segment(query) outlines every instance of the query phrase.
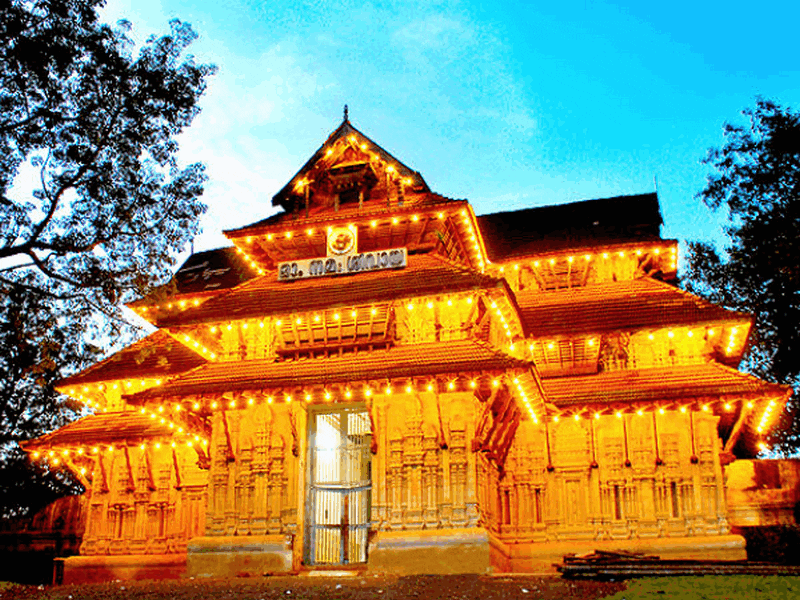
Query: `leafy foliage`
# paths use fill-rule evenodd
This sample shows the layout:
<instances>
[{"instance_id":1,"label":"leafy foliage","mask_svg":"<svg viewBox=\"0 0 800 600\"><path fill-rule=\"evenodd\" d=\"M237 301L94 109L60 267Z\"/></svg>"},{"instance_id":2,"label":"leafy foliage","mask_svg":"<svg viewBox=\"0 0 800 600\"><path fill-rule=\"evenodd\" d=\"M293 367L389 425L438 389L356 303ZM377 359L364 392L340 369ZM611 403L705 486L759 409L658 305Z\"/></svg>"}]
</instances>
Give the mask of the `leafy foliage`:
<instances>
[{"instance_id":1,"label":"leafy foliage","mask_svg":"<svg viewBox=\"0 0 800 600\"><path fill-rule=\"evenodd\" d=\"M724 129L724 142L721 148L710 150L705 162L715 170L699 196L710 208L726 208L730 219L726 231L731 243L722 255L708 243L690 243L688 265L689 287L718 303L753 314L755 320L750 349L744 363L748 370L770 381L800 386L800 113L765 99L758 99L754 108L742 112L748 120L748 125L727 124ZM800 430L794 417L797 401L793 400L784 416L775 440L786 450L800 446Z\"/></svg>"},{"instance_id":2,"label":"leafy foliage","mask_svg":"<svg viewBox=\"0 0 800 600\"><path fill-rule=\"evenodd\" d=\"M143 294L169 276L178 252L197 234L205 176L202 164L179 166L177 136L198 113L197 103L215 67L197 64L184 51L196 36L188 24L172 21L169 35L152 38L136 51L126 21L113 28L100 22L97 13L104 0L0 0L0 345L0 444L10 461L12 441L36 436L74 417L76 407L59 397L53 386L63 376L97 358L95 344L131 335L131 328L120 316L119 303Z\"/></svg>"}]
</instances>

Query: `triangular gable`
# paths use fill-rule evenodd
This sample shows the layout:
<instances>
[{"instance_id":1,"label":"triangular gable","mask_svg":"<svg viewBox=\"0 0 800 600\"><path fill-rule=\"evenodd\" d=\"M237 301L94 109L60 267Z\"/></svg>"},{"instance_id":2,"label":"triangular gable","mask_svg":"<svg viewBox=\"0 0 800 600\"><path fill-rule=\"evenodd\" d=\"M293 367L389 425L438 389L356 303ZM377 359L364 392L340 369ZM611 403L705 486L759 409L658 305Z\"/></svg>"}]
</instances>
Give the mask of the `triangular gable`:
<instances>
[{"instance_id":1,"label":"triangular gable","mask_svg":"<svg viewBox=\"0 0 800 600\"><path fill-rule=\"evenodd\" d=\"M348 181L354 179L379 187L388 181L402 187L406 193L429 194L430 190L420 173L407 166L353 126L346 116L340 126L330 134L322 145L303 166L273 198L272 205L281 207L289 214L305 203L310 191L312 195L323 182L329 187L347 187ZM235 238L247 230L263 225L263 220L241 228L224 232ZM382 190L381 196L392 195L386 190Z\"/></svg>"}]
</instances>

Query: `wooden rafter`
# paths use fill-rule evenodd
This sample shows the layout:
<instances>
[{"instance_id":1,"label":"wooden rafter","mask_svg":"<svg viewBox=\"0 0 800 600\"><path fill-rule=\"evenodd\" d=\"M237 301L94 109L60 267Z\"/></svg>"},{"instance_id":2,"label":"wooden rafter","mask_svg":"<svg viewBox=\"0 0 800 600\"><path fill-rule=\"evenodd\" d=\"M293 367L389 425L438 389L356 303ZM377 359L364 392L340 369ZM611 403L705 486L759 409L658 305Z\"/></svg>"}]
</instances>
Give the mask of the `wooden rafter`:
<instances>
[{"instance_id":1,"label":"wooden rafter","mask_svg":"<svg viewBox=\"0 0 800 600\"><path fill-rule=\"evenodd\" d=\"M747 418L752 413L751 409L747 407L747 402L742 402L739 415L729 436L723 448L723 452L731 454L740 436Z\"/></svg>"},{"instance_id":2,"label":"wooden rafter","mask_svg":"<svg viewBox=\"0 0 800 600\"><path fill-rule=\"evenodd\" d=\"M501 400L501 403L497 410L492 411L493 418L491 426L481 442L481 450L491 450L493 437L502 431L507 422L508 415L513 412L515 405L514 399L511 393L506 393Z\"/></svg>"},{"instance_id":3,"label":"wooden rafter","mask_svg":"<svg viewBox=\"0 0 800 600\"><path fill-rule=\"evenodd\" d=\"M135 491L135 483L130 455L128 446L124 446L123 450L126 461L127 477L127 486L128 491Z\"/></svg>"},{"instance_id":4,"label":"wooden rafter","mask_svg":"<svg viewBox=\"0 0 800 600\"><path fill-rule=\"evenodd\" d=\"M229 462L235 461L236 459L233 447L227 415L227 411L223 410L221 412L222 420L226 443L226 460Z\"/></svg>"},{"instance_id":5,"label":"wooden rafter","mask_svg":"<svg viewBox=\"0 0 800 600\"><path fill-rule=\"evenodd\" d=\"M294 406L289 409L288 413L292 438L292 447L291 451L293 456L295 457L299 456L299 441L297 425L296 420L297 416L296 414L296 410Z\"/></svg>"},{"instance_id":6,"label":"wooden rafter","mask_svg":"<svg viewBox=\"0 0 800 600\"><path fill-rule=\"evenodd\" d=\"M426 215L423 222L420 227L419 232L415 244L417 246L421 245L422 242L427 231L429 225L432 219L431 219L430 215Z\"/></svg>"},{"instance_id":7,"label":"wooden rafter","mask_svg":"<svg viewBox=\"0 0 800 600\"><path fill-rule=\"evenodd\" d=\"M143 454L144 454L143 459L145 462L145 466L147 475L148 491L156 491L156 486L152 467L152 463L149 449L146 449Z\"/></svg>"},{"instance_id":8,"label":"wooden rafter","mask_svg":"<svg viewBox=\"0 0 800 600\"><path fill-rule=\"evenodd\" d=\"M101 482L100 491L105 493L109 492L109 488L107 472L105 466L102 454L97 456L97 463L99 467L101 478Z\"/></svg>"},{"instance_id":9,"label":"wooden rafter","mask_svg":"<svg viewBox=\"0 0 800 600\"><path fill-rule=\"evenodd\" d=\"M435 394L437 412L438 420L438 444L441 450L446 450L449 446L444 430L439 394Z\"/></svg>"},{"instance_id":10,"label":"wooden rafter","mask_svg":"<svg viewBox=\"0 0 800 600\"><path fill-rule=\"evenodd\" d=\"M69 457L63 460L65 464L70 471L78 480L86 491L90 489L90 481L88 477L81 473L80 468L79 469Z\"/></svg>"},{"instance_id":11,"label":"wooden rafter","mask_svg":"<svg viewBox=\"0 0 800 600\"><path fill-rule=\"evenodd\" d=\"M504 443L498 448L497 457L498 466L503 469L515 435L521 421L521 416L518 409L517 414L515 418L507 429L507 432L504 438Z\"/></svg>"},{"instance_id":12,"label":"wooden rafter","mask_svg":"<svg viewBox=\"0 0 800 600\"><path fill-rule=\"evenodd\" d=\"M175 490L182 490L182 479L179 462L177 456L175 448L173 448L172 453L173 465L176 478Z\"/></svg>"}]
</instances>

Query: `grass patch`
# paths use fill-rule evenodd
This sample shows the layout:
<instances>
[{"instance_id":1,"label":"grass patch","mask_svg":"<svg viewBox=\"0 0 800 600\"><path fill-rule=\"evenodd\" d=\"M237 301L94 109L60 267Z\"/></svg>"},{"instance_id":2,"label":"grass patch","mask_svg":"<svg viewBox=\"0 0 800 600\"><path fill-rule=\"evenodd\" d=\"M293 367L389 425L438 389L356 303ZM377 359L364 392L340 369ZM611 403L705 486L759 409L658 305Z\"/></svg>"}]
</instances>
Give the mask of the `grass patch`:
<instances>
[{"instance_id":1,"label":"grass patch","mask_svg":"<svg viewBox=\"0 0 800 600\"><path fill-rule=\"evenodd\" d=\"M630 581L626 590L609 597L605 600L684 600L731 600L735 599L752 600L787 600L800 598L800 577L743 575L723 576L710 576L670 577L637 579Z\"/></svg>"}]
</instances>

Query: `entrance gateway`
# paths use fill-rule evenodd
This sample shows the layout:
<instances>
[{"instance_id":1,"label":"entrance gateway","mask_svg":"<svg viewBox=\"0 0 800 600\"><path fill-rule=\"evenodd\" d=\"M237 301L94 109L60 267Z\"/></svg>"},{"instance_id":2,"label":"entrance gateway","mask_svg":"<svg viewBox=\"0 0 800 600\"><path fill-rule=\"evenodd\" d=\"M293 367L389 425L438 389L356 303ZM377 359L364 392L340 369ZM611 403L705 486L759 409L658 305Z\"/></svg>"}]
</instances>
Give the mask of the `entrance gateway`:
<instances>
[{"instance_id":1,"label":"entrance gateway","mask_svg":"<svg viewBox=\"0 0 800 600\"><path fill-rule=\"evenodd\" d=\"M370 518L371 490L371 465L370 456L371 432L369 416L363 407L338 407L327 410L309 412L309 483L307 493L307 527L304 562L308 565L343 565L367 562L367 535Z\"/></svg>"}]
</instances>

